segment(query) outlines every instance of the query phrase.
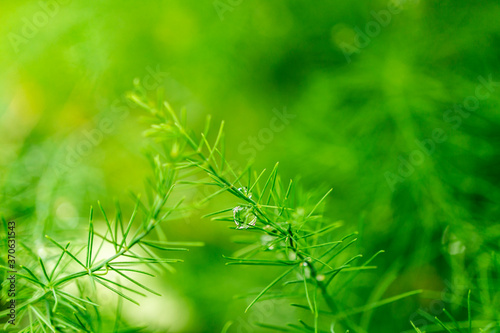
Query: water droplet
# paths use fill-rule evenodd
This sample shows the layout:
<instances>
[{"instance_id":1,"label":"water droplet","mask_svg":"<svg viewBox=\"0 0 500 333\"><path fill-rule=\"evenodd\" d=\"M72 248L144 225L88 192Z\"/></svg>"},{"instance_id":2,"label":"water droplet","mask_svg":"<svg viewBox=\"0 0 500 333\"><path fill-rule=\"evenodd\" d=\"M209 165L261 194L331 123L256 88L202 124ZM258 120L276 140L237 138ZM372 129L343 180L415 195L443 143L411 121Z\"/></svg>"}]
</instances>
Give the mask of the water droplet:
<instances>
[{"instance_id":1,"label":"water droplet","mask_svg":"<svg viewBox=\"0 0 500 333\"><path fill-rule=\"evenodd\" d=\"M247 187L241 187L237 189L239 190L238 191L244 195L249 198L252 198L252 193L250 193Z\"/></svg>"},{"instance_id":2,"label":"water droplet","mask_svg":"<svg viewBox=\"0 0 500 333\"><path fill-rule=\"evenodd\" d=\"M316 280L319 281L324 281L325 279L325 275L321 274L319 274L318 276L317 274Z\"/></svg>"},{"instance_id":3,"label":"water droplet","mask_svg":"<svg viewBox=\"0 0 500 333\"><path fill-rule=\"evenodd\" d=\"M306 266L303 269L303 276L306 278L311 278L311 271L310 266L309 268L305 262L301 265Z\"/></svg>"},{"instance_id":4,"label":"water droplet","mask_svg":"<svg viewBox=\"0 0 500 333\"><path fill-rule=\"evenodd\" d=\"M254 226L256 223L257 218L253 211L253 208L250 206L238 206L233 209L233 213L234 221L237 226L237 229L246 229L250 227L250 226Z\"/></svg>"}]
</instances>

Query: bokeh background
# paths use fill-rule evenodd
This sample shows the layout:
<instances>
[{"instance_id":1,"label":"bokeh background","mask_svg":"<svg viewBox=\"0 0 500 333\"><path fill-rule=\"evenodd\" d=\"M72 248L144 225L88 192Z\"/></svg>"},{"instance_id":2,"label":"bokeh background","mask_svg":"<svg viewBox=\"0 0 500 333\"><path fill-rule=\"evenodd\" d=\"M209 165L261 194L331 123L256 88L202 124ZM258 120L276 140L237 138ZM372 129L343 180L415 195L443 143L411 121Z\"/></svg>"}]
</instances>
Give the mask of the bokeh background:
<instances>
[{"instance_id":1,"label":"bokeh background","mask_svg":"<svg viewBox=\"0 0 500 333\"><path fill-rule=\"evenodd\" d=\"M368 332L399 332L411 329L409 320L426 322L419 309L440 317L444 305L461 321L466 320L465 295L472 288L475 319L500 320L499 265L500 228L499 218L500 140L500 4L496 1L408 1L400 3L396 14L389 11L393 3L385 1L209 1L179 0L151 1L17 1L2 1L0 15L0 179L2 214L34 229L32 242L41 256L45 250L44 234L84 235L89 207L100 200L111 208L116 197L127 210L132 204L128 192L143 192L143 180L150 172L144 151L142 112L129 104L124 95L136 86L150 92L163 87L167 99L177 108L185 106L195 128L207 114L226 122L228 156L242 165L254 158L256 167L271 167L279 160L284 178L301 177L305 189L333 188L325 211L329 217L346 221L343 231L360 230L358 250L368 256L383 248L387 252L377 259L378 271L363 274L339 300L345 307L361 305L410 290L424 289L427 293L381 307L353 319ZM163 228L172 240L204 241L207 246L191 250L176 272L149 282L163 293L163 298L150 297L141 307L126 306L126 316L132 324L145 323L155 332L219 332L229 319L239 323L233 332L258 332L252 321L272 322L275 317L296 321L294 312L266 302L247 314L242 313L249 299L237 299L233 296L259 290L275 277L276 271L226 267L223 258L240 248L232 242L234 231L200 216L214 209L210 204ZM280 131L266 132L277 112L290 114Z\"/></svg>"}]
</instances>

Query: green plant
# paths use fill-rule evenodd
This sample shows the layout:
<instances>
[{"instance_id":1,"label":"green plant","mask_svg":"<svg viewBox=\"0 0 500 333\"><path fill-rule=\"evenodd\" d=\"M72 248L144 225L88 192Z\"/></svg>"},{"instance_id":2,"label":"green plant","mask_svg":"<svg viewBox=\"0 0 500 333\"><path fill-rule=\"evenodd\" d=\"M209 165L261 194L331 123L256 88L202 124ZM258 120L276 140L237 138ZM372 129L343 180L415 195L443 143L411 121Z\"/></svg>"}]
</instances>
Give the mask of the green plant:
<instances>
[{"instance_id":1,"label":"green plant","mask_svg":"<svg viewBox=\"0 0 500 333\"><path fill-rule=\"evenodd\" d=\"M213 220L229 222L235 232L246 234L239 242L246 244L235 255L226 257L227 265L272 266L283 267L282 271L259 292L253 295L245 310L251 309L259 300L288 299L292 308L303 318L291 323L255 323L260 327L278 331L303 332L324 332L326 328L332 331L336 324L361 332L361 328L350 317L419 293L420 289L346 310L335 300L335 295L348 288L359 273L377 268L372 263L383 250L376 253L362 263L357 263L363 256L352 251L357 232L339 236L342 221L329 221L322 213L324 203L331 190L321 195L303 191L296 181L283 182L276 164L270 172L256 172L249 166L241 170L235 169L225 158L224 125L223 121L210 144L211 122L208 116L203 133L197 137L187 125L187 118L185 110L179 115L165 102L153 103L134 93L129 98L150 113L150 127L145 134L154 140L149 155L155 176L148 183L146 202L135 196L135 206L128 219L124 219L120 207L117 203L114 216L110 218L100 203L98 205L104 221L103 231L98 233L94 220L94 213L91 207L86 243L76 240L76 245L63 244L49 236L45 237L60 253L45 260L33 253L17 276L24 281L18 299L18 323L21 331L85 331L89 332L122 331L120 313L122 299L139 304L131 295L144 296L144 292L157 293L137 280L138 275L153 276L149 271L160 265L167 270L171 270L170 264L181 261L159 255L158 251L185 251L190 246L198 246L202 243L180 242L169 242L159 226L163 222L178 218L182 213L191 210L193 202L183 206L183 198L171 204L173 192L184 187L211 187L216 189L202 201L226 194L232 202L228 207L206 215ZM99 304L96 295L98 285L110 290L118 295L117 316L114 324L102 321ZM112 254L107 256L103 250L107 246ZM231 322L223 330L230 330ZM1 266L7 272L10 268ZM134 332L143 328L135 327Z\"/></svg>"},{"instance_id":2,"label":"green plant","mask_svg":"<svg viewBox=\"0 0 500 333\"><path fill-rule=\"evenodd\" d=\"M92 207L90 211L87 241L65 244L47 235L47 240L59 253L44 260L30 251L31 261L23 265L17 275L23 282L18 295L17 320L20 331L30 332L83 331L89 332L122 331L120 313L122 299L139 304L134 296L145 296L144 292L158 294L135 277L140 275L153 276L149 271L157 271L158 264L168 271L178 259L166 258L157 251L185 251L190 246L198 246L203 244L188 242L169 242L158 226L163 222L177 218L186 210L192 209L191 202L183 208L183 198L170 205L172 194L177 188L206 186L217 189L202 200L206 201L220 195L229 194L234 202L230 207L205 215L213 220L230 222L235 232L244 232L246 236L239 241L246 245L233 256L226 257L227 265L272 266L284 267L282 272L257 294L253 296L247 307L247 312L257 301L265 299L289 299L293 308L303 312L304 319L288 324L257 323L260 327L280 331L321 332L338 322L353 329L358 328L350 316L421 292L414 291L353 309L342 309L335 300L335 294L348 287L359 272L376 269L371 262L384 251L377 252L361 264L354 264L363 257L350 251L356 240L356 232L341 236L336 233L342 226L342 221L330 221L321 214L322 206L331 190L315 199L314 193L305 193L293 179L284 183L278 171L278 163L267 175L265 170L256 173L249 165L243 170L235 170L226 160L225 154L223 122L219 127L213 143L209 142L211 124L208 116L204 131L198 137L188 128L185 110L179 117L167 103L152 104L143 97L132 93L131 99L150 113L151 128L144 133L155 141L149 154L155 177L149 181L147 201L135 196L135 207L126 220L117 202L113 219L109 217L102 205L98 203L104 222L103 232L97 232ZM97 294L97 285L118 294L117 316L114 323L103 322ZM110 247L111 255L104 254L105 247ZM9 267L1 266L4 271L9 271ZM231 322L223 329L230 330ZM135 326L134 331L143 329Z\"/></svg>"},{"instance_id":3,"label":"green plant","mask_svg":"<svg viewBox=\"0 0 500 333\"><path fill-rule=\"evenodd\" d=\"M359 308L344 310L335 300L335 295L349 287L356 276L362 271L375 269L371 262L384 251L379 251L361 264L355 264L363 255L350 253L350 249L357 240L357 232L342 236L337 233L343 222L329 220L322 215L322 207L331 190L317 197L316 192L304 192L294 180L284 182L280 176L277 163L270 172L257 172L249 165L242 170L234 169L225 156L224 121L220 124L211 144L209 139L211 132L211 116L207 117L203 133L197 135L188 127L186 109L179 116L167 102L155 104L148 101L146 97L132 94L130 98L151 114L151 129L145 133L158 144L159 159L167 166L182 174L180 184L215 188L212 194L203 199L205 201L217 196L229 194L233 203L228 207L204 216L215 221L226 221L238 232L246 232L248 236L239 241L247 245L238 251L235 256L227 257L227 265L268 266L282 266L283 272L252 298L247 307L246 312L260 299L291 299L291 306L304 311L304 316L310 316L310 322L302 319L284 326L257 322L260 327L281 331L320 332L325 325L329 327L340 321L346 326L358 330L359 326L350 320L351 316L421 292L417 290L372 303ZM341 274L345 274L344 279L338 279ZM278 290L271 294L272 289Z\"/></svg>"},{"instance_id":4,"label":"green plant","mask_svg":"<svg viewBox=\"0 0 500 333\"><path fill-rule=\"evenodd\" d=\"M155 159L154 179L148 191L149 199L145 202L136 196L135 207L129 218L125 220L117 202L114 218L110 219L100 203L98 204L105 223L105 230L102 234L95 230L93 207L90 210L87 242L83 243L77 239L74 246L69 242L65 245L46 234L47 239L60 253L44 260L31 251L28 244L19 243L28 251L30 258L23 258L23 262L31 262L20 266L20 272L15 273L23 284L18 286L16 327L20 332L77 331L94 332L121 331L120 307L122 298L139 305L131 295L145 296L144 292L159 294L136 279L138 275L155 276L148 271L159 271L154 266L160 265L166 270L172 270L171 264L182 260L167 258L159 255L154 251L188 251L187 247L204 245L198 242L169 242L157 227L160 223L176 218L181 200L171 206L167 205L174 187L175 173L160 166ZM96 296L97 284L117 294L119 298L116 321L112 324L101 321L100 309ZM103 250L107 246L111 246L111 255L106 254ZM6 236L8 225L4 218L3 225ZM0 266L6 272L12 271L7 266ZM3 329L12 329L11 325L7 322ZM8 309L0 313L2 317L8 314ZM134 331L141 329L128 327ZM155 238L150 234L157 232ZM1 292L6 293L5 287Z\"/></svg>"}]
</instances>

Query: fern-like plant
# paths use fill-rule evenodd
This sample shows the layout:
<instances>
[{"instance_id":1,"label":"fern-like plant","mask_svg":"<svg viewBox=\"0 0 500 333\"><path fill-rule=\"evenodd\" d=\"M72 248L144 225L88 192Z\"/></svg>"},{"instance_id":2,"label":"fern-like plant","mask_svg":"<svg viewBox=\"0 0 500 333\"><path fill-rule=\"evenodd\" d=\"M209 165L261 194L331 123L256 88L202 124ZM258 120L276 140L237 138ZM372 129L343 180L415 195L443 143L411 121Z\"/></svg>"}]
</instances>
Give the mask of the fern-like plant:
<instances>
[{"instance_id":1,"label":"fern-like plant","mask_svg":"<svg viewBox=\"0 0 500 333\"><path fill-rule=\"evenodd\" d=\"M420 292L414 291L352 309L343 309L336 300L336 295L347 288L360 272L376 269L372 262L383 250L373 254L366 260L361 262L362 255L353 251L357 233L340 234L342 222L329 220L322 213L325 200L332 190L316 197L314 193L304 192L295 180L284 181L279 173L278 163L269 171L254 171L250 165L239 171L228 162L225 155L224 122L220 124L212 141L211 118L207 117L204 129L199 136L188 126L185 110L178 114L165 102L154 104L145 96L134 93L129 96L135 103L149 112L150 128L144 133L153 140L150 152L155 177L149 183L147 201L135 196L135 208L126 219L117 203L112 219L99 202L98 206L104 222L102 232L94 219L94 209L90 210L89 226L85 241L77 239L74 244L46 235L47 241L59 253L44 259L31 252L31 260L25 259L17 275L20 281L15 329L21 332L121 332L120 303L124 300L139 304L137 298L148 293L159 294L139 281L138 276L149 275L160 267L171 270L171 264L181 261L162 254L171 251L184 251L187 247L203 245L197 242L170 242L158 226L163 222L177 218L196 202L183 203L183 199L172 202L174 191L181 193L183 187L210 187L215 189L203 201L225 194L229 196L227 207L204 216L215 221L227 221L235 233L245 233L244 246L233 255L225 257L228 265L267 266L283 267L281 272L258 292L252 295L245 311L250 310L257 301L268 299L286 299L290 301L290 311L301 313L295 322L254 323L264 329L288 332L331 332L349 329L358 331L358 325L352 320L351 316ZM114 323L103 322L98 296L99 285L119 295L118 315ZM229 332L233 322L228 322L222 331ZM139 331L147 328L135 327L131 331ZM7 273L10 267L0 266ZM9 227L4 219L5 231ZM6 316L8 309L0 314ZM7 323L5 329L13 328Z\"/></svg>"},{"instance_id":2,"label":"fern-like plant","mask_svg":"<svg viewBox=\"0 0 500 333\"><path fill-rule=\"evenodd\" d=\"M144 284L138 281L137 276L155 276L149 272L158 270L155 266L161 266L167 270L171 270L171 264L182 260L161 256L154 251L186 251L188 246L199 246L204 244L197 242L168 242L157 227L161 223L175 217L182 200L170 205L169 200L174 187L175 174L172 170L161 167L158 160L153 160L155 180L151 185L149 199L145 202L139 197L135 197L135 206L129 218L125 219L118 204L113 218L110 218L100 203L98 205L105 223L104 233L96 232L93 207L90 209L88 235L85 243L77 239L75 244L54 239L46 234L47 240L59 253L44 260L29 250L29 244L20 244L30 253L29 257L23 256L23 263L30 263L20 265L16 276L19 280L15 298L17 315L14 328L8 321L3 328L21 332L122 332L118 306L115 324L101 321L100 305L97 299L97 286L101 286L119 295L119 303L124 299L139 305L136 297L144 296L146 292L160 295ZM2 299L7 299L6 288L2 288ZM3 271L9 272L13 270L6 266L0 266ZM3 219L3 225L7 235L8 222ZM9 313L8 309L0 313L3 318ZM142 328L136 327L131 331L138 331ZM157 231L156 237L152 236Z\"/></svg>"},{"instance_id":3,"label":"fern-like plant","mask_svg":"<svg viewBox=\"0 0 500 333\"><path fill-rule=\"evenodd\" d=\"M143 96L132 94L131 99L150 113L151 128L145 133L157 142L158 157L166 167L172 168L181 174L179 184L216 188L203 201L228 193L232 202L227 208L204 215L215 221L225 221L237 232L244 232L248 235L243 242L247 244L233 256L227 256L227 265L268 266L283 266L281 273L251 299L247 306L246 312L258 301L264 299L290 299L292 307L302 310L309 320L297 318L296 322L280 324L256 323L260 327L276 331L295 332L316 332L333 331L334 324L354 329L358 327L349 316L422 292L417 290L386 299L354 309L342 309L335 300L335 295L347 287L361 271L376 269L371 263L382 251L372 254L370 258L360 263L362 255L349 250L357 240L357 232L344 235L338 233L343 221L331 221L322 214L322 207L331 190L316 198L313 192L305 194L294 180L284 182L280 176L277 162L270 172L253 170L250 165L242 170L234 169L225 156L224 121L216 129L213 141L208 140L211 134L211 116L207 117L203 133L198 135L188 127L186 109L178 115L167 101L159 105L152 104ZM231 322L226 325L225 330L231 328ZM340 274L345 274L344 278L338 280Z\"/></svg>"}]
</instances>

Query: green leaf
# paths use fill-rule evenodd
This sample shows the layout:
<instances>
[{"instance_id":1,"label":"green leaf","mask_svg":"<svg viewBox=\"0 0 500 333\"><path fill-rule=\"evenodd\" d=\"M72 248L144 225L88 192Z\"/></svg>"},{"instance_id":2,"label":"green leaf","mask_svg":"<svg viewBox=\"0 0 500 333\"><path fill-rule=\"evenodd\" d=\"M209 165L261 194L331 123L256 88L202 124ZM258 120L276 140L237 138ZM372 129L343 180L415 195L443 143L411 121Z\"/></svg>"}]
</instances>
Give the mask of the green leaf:
<instances>
[{"instance_id":1,"label":"green leaf","mask_svg":"<svg viewBox=\"0 0 500 333\"><path fill-rule=\"evenodd\" d=\"M140 304L136 301L118 290L108 285L99 279L93 279L97 282L102 285L106 288L110 290L120 296L135 304L140 306Z\"/></svg>"},{"instance_id":2,"label":"green leaf","mask_svg":"<svg viewBox=\"0 0 500 333\"><path fill-rule=\"evenodd\" d=\"M70 252L67 250L67 246L66 248L61 246L60 244L47 235L45 235L46 238L58 247L65 252L76 262L85 269L87 269L87 267Z\"/></svg>"},{"instance_id":3,"label":"green leaf","mask_svg":"<svg viewBox=\"0 0 500 333\"><path fill-rule=\"evenodd\" d=\"M87 248L86 267L90 268L92 260L93 243L94 239L94 235L93 214L93 208L91 205L90 209L89 220L89 226L88 237Z\"/></svg>"},{"instance_id":4,"label":"green leaf","mask_svg":"<svg viewBox=\"0 0 500 333\"><path fill-rule=\"evenodd\" d=\"M37 316L39 320L45 324L51 331L55 333L56 332L54 328L51 324L49 319L42 315L36 307L29 305L28 308Z\"/></svg>"},{"instance_id":5,"label":"green leaf","mask_svg":"<svg viewBox=\"0 0 500 333\"><path fill-rule=\"evenodd\" d=\"M274 280L265 288L261 291L253 301L249 304L245 310L246 313L263 295L271 288L282 279L292 271L296 267L292 267L279 276Z\"/></svg>"}]
</instances>

